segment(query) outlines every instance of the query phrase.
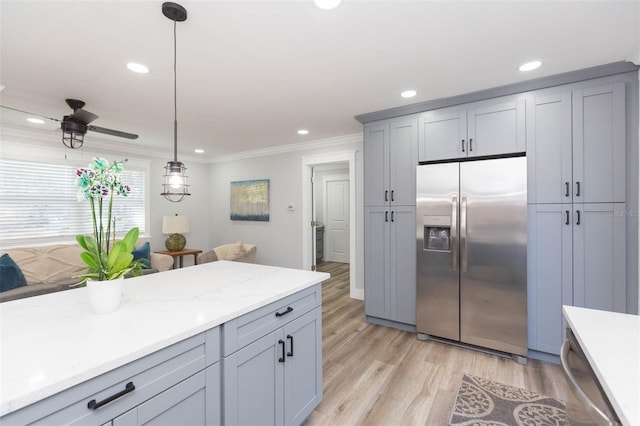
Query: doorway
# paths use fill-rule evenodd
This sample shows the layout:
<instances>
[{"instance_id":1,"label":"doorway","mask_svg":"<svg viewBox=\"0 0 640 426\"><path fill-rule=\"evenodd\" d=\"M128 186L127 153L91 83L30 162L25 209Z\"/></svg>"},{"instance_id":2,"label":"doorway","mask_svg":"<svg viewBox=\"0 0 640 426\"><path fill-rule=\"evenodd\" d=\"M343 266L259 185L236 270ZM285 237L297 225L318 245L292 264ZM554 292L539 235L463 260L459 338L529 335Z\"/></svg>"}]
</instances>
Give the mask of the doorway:
<instances>
[{"instance_id":1,"label":"doorway","mask_svg":"<svg viewBox=\"0 0 640 426\"><path fill-rule=\"evenodd\" d=\"M355 188L355 151L344 151L333 153L315 155L302 158L302 175L303 185L302 204L303 208L302 215L303 236L302 253L303 269L315 269L317 259L325 261L328 244L332 245L330 257L341 251L345 253L341 261L349 262L350 294L352 298L362 299L362 295L356 289L356 275L357 267L356 263ZM322 257L317 257L321 250L316 250L318 242L317 231L321 223L323 235L328 229L324 220L329 217L340 219L332 221L332 238L331 242L322 235ZM338 198L333 205L334 211L326 212L324 199L327 186L329 187L329 197ZM322 179L324 174L329 179Z\"/></svg>"}]
</instances>

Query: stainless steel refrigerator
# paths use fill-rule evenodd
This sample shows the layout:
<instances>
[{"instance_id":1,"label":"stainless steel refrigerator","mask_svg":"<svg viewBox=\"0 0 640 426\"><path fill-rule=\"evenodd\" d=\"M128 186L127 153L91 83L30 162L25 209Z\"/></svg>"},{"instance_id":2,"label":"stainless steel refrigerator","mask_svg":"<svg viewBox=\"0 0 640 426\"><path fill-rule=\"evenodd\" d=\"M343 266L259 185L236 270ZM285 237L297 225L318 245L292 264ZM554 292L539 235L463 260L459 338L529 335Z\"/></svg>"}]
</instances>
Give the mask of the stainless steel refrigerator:
<instances>
[{"instance_id":1,"label":"stainless steel refrigerator","mask_svg":"<svg viewBox=\"0 0 640 426\"><path fill-rule=\"evenodd\" d=\"M526 157L507 158L421 165L417 167L417 330L421 339L429 335L526 357L527 352L527 289L526 284L527 206Z\"/></svg>"}]
</instances>

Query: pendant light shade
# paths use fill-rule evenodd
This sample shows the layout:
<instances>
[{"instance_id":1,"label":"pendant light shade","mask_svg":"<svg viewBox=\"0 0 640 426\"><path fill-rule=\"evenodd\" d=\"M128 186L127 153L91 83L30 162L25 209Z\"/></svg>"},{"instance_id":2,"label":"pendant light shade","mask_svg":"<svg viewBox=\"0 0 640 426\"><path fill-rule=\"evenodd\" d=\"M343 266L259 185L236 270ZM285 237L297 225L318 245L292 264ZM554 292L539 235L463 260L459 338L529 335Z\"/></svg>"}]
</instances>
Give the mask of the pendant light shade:
<instances>
[{"instance_id":1,"label":"pendant light shade","mask_svg":"<svg viewBox=\"0 0 640 426\"><path fill-rule=\"evenodd\" d=\"M185 8L175 3L169 2L165 2L162 6L162 11L165 16L174 22L174 155L173 160L168 162L165 168L164 182L162 195L168 200L172 202L181 202L185 197L190 195L187 181L186 168L182 162L178 161L177 156L177 83L176 60L177 56L176 29L176 23L187 20L187 13Z\"/></svg>"}]
</instances>

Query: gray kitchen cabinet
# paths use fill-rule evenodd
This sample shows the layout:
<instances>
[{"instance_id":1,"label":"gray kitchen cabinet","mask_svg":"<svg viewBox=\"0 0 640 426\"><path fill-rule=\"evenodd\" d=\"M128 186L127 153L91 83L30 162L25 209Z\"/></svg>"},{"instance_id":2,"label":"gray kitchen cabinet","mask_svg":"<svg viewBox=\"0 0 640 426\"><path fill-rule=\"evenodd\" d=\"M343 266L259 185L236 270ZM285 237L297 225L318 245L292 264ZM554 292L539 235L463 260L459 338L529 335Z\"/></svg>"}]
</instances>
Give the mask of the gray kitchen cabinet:
<instances>
[{"instance_id":1,"label":"gray kitchen cabinet","mask_svg":"<svg viewBox=\"0 0 640 426\"><path fill-rule=\"evenodd\" d=\"M1 418L3 424L51 424L80 425L91 424L102 425L177 424L174 419L189 419L188 425L220 425L219 328L215 327L96 377Z\"/></svg>"},{"instance_id":2,"label":"gray kitchen cabinet","mask_svg":"<svg viewBox=\"0 0 640 426\"><path fill-rule=\"evenodd\" d=\"M564 330L562 314L562 305L573 305L573 251L572 235L573 229L571 204L529 204L528 209L527 287L528 337L528 348L558 356L564 337Z\"/></svg>"},{"instance_id":3,"label":"gray kitchen cabinet","mask_svg":"<svg viewBox=\"0 0 640 426\"><path fill-rule=\"evenodd\" d=\"M574 277L573 292L573 305L583 307L625 313L626 309L626 213L626 203L586 203L573 205L573 273Z\"/></svg>"},{"instance_id":4,"label":"gray kitchen cabinet","mask_svg":"<svg viewBox=\"0 0 640 426\"><path fill-rule=\"evenodd\" d=\"M417 119L413 117L403 117L403 118L368 124L364 128L365 138L364 161L364 206L403 205L415 205L415 168L418 164L417 157Z\"/></svg>"},{"instance_id":5,"label":"gray kitchen cabinet","mask_svg":"<svg viewBox=\"0 0 640 426\"><path fill-rule=\"evenodd\" d=\"M112 426L165 425L220 425L219 396L220 380L219 365L216 364L172 387L113 420ZM212 391L214 396L207 395Z\"/></svg>"},{"instance_id":6,"label":"gray kitchen cabinet","mask_svg":"<svg viewBox=\"0 0 640 426\"><path fill-rule=\"evenodd\" d=\"M621 82L571 91L561 87L555 94L531 95L527 109L528 203L566 203L625 202L625 83Z\"/></svg>"},{"instance_id":7,"label":"gray kitchen cabinet","mask_svg":"<svg viewBox=\"0 0 640 426\"><path fill-rule=\"evenodd\" d=\"M365 207L365 233L367 240L365 247L365 313L367 320L374 322L381 320L388 325L393 325L407 329L416 325L416 265L415 242L415 206L396 206L391 208L383 207Z\"/></svg>"},{"instance_id":8,"label":"gray kitchen cabinet","mask_svg":"<svg viewBox=\"0 0 640 426\"><path fill-rule=\"evenodd\" d=\"M321 288L317 286L311 290L303 291L227 323L223 331L224 352L223 365L223 423L234 425L272 424L277 425L299 425L307 418L322 399L322 360L321 343L322 339L321 320Z\"/></svg>"},{"instance_id":9,"label":"gray kitchen cabinet","mask_svg":"<svg viewBox=\"0 0 640 426\"><path fill-rule=\"evenodd\" d=\"M610 311L626 312L626 248L625 235L627 211L625 203L569 203L565 204L529 204L528 209L528 320L529 348L538 351L558 355L564 338L565 327L562 317L562 305L571 305Z\"/></svg>"},{"instance_id":10,"label":"gray kitchen cabinet","mask_svg":"<svg viewBox=\"0 0 640 426\"><path fill-rule=\"evenodd\" d=\"M499 155L525 151L525 99L511 96L425 112L419 116L418 157L419 161L431 161Z\"/></svg>"}]
</instances>

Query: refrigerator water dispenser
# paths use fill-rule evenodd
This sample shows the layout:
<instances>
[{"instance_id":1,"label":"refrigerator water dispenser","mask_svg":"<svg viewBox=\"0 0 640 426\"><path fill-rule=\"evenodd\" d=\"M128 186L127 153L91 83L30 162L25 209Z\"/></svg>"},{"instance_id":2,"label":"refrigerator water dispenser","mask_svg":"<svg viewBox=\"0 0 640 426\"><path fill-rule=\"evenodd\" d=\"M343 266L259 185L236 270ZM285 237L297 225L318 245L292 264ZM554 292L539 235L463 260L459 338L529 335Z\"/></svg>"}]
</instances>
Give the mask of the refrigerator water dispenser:
<instances>
[{"instance_id":1,"label":"refrigerator water dispenser","mask_svg":"<svg viewBox=\"0 0 640 426\"><path fill-rule=\"evenodd\" d=\"M450 246L451 240L450 236L451 226L451 220L450 216L423 216L423 224L424 234L423 239L424 245L423 249L425 250L450 252Z\"/></svg>"}]
</instances>

